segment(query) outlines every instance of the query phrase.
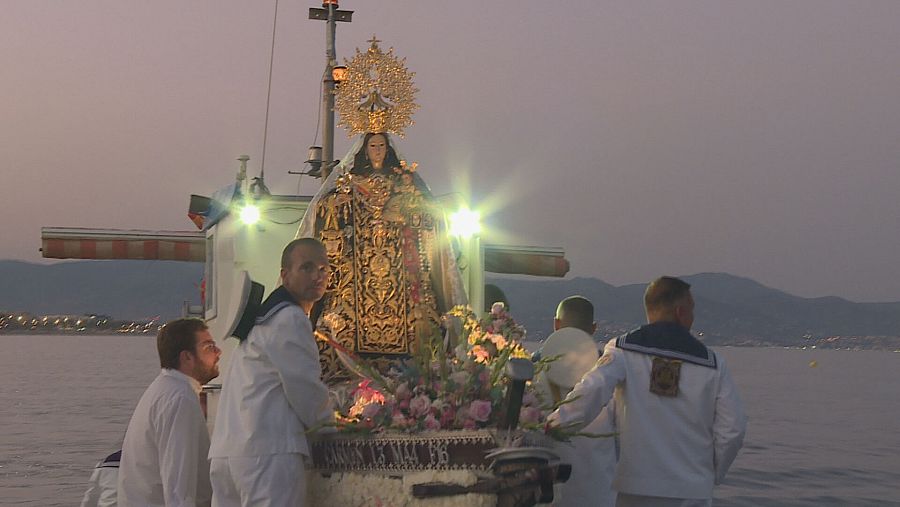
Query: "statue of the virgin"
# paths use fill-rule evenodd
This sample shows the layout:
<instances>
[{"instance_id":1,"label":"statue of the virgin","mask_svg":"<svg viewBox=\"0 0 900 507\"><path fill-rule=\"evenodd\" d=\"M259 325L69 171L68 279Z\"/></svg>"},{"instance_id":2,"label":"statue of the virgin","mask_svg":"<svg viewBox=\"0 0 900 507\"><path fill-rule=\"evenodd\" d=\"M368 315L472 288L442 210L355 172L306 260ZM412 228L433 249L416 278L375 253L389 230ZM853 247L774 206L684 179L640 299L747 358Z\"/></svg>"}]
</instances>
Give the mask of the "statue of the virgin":
<instances>
[{"instance_id":1,"label":"statue of the virgin","mask_svg":"<svg viewBox=\"0 0 900 507\"><path fill-rule=\"evenodd\" d=\"M384 54L373 39L367 53L358 53L348 64L348 78L337 91L336 108L341 114L341 125L347 127L350 135L360 134L348 153L330 174L311 202L298 231L297 237L316 237L325 244L332 266L332 274L326 295L313 310L314 326L345 348L363 356L400 357L415 353L422 341L441 332L441 315L455 305L466 303L466 298L446 224L445 214L416 170L416 165L407 163L399 154L388 133L402 134L405 127L411 124L411 113L415 108L411 75L391 51ZM328 345L320 343L320 355L323 359L323 374L331 380L338 380L345 376L335 354Z\"/></svg>"}]
</instances>

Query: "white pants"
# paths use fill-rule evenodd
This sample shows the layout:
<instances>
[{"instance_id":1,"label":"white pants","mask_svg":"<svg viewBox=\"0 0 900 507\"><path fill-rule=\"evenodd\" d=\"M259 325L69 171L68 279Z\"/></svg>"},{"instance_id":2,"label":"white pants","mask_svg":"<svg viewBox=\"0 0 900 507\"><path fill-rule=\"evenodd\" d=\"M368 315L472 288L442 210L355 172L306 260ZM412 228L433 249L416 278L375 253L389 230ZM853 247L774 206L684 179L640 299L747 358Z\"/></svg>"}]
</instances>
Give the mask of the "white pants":
<instances>
[{"instance_id":1,"label":"white pants","mask_svg":"<svg viewBox=\"0 0 900 507\"><path fill-rule=\"evenodd\" d=\"M709 507L713 504L711 499L684 499L676 498L635 495L619 492L617 496L616 507Z\"/></svg>"},{"instance_id":2,"label":"white pants","mask_svg":"<svg viewBox=\"0 0 900 507\"><path fill-rule=\"evenodd\" d=\"M304 507L306 496L306 476L303 456L298 453L288 453L262 456L217 458L211 459L210 472L213 491L212 507Z\"/></svg>"}]
</instances>

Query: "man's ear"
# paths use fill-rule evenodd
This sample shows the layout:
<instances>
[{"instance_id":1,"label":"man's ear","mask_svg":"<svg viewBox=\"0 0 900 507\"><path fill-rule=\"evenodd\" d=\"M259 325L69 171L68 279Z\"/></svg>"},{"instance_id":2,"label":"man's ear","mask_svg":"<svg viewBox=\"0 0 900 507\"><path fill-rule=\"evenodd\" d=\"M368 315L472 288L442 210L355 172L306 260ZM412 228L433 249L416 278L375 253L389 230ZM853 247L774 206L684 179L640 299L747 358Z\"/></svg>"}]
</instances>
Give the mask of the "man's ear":
<instances>
[{"instance_id":1,"label":"man's ear","mask_svg":"<svg viewBox=\"0 0 900 507\"><path fill-rule=\"evenodd\" d=\"M182 350L179 354L179 366L181 367L186 365L193 360L193 352L186 350Z\"/></svg>"},{"instance_id":2,"label":"man's ear","mask_svg":"<svg viewBox=\"0 0 900 507\"><path fill-rule=\"evenodd\" d=\"M591 334L593 337L596 333L598 328L598 325L596 321L592 323L591 332Z\"/></svg>"},{"instance_id":3,"label":"man's ear","mask_svg":"<svg viewBox=\"0 0 900 507\"><path fill-rule=\"evenodd\" d=\"M560 319L554 318L554 323L553 325L554 331L557 331L562 328L562 323Z\"/></svg>"},{"instance_id":4,"label":"man's ear","mask_svg":"<svg viewBox=\"0 0 900 507\"><path fill-rule=\"evenodd\" d=\"M674 310L675 320L680 326L689 328L687 321L687 309L682 305L677 305Z\"/></svg>"}]
</instances>

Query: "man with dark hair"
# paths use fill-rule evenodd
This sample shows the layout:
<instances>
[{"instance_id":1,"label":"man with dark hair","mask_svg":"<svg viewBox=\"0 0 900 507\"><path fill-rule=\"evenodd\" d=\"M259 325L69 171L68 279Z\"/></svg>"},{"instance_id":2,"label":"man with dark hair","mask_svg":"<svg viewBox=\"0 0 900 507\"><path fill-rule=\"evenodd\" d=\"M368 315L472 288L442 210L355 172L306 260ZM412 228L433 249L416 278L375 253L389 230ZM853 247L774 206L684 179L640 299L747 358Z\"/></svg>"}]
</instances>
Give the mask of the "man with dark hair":
<instances>
[{"instance_id":1,"label":"man with dark hair","mask_svg":"<svg viewBox=\"0 0 900 507\"><path fill-rule=\"evenodd\" d=\"M304 506L306 493L305 463L310 453L305 433L334 418L328 391L322 381L318 350L308 316L314 303L324 296L330 272L329 260L323 244L311 237L292 240L282 252L281 284L264 302L249 336L234 349L225 375L210 450L214 505L224 507L256 505Z\"/></svg>"},{"instance_id":2,"label":"man with dark hair","mask_svg":"<svg viewBox=\"0 0 900 507\"><path fill-rule=\"evenodd\" d=\"M694 320L694 303L689 284L672 277L662 277L648 284L644 298L648 324L608 343L603 356L567 397L567 402L549 417L554 424L586 423L592 421L611 400L615 409L621 453L612 485L618 491L617 506L699 507L711 505L713 486L722 480L741 447L746 428L746 419L737 391L723 360L689 333Z\"/></svg>"},{"instance_id":3,"label":"man with dark hair","mask_svg":"<svg viewBox=\"0 0 900 507\"><path fill-rule=\"evenodd\" d=\"M124 440L118 476L118 505L146 507L179 506L209 506L211 499L208 459L209 437L199 398L201 386L218 376L218 362L221 354L203 321L198 319L178 319L167 324L158 332L157 347L162 370L140 399L127 428Z\"/></svg>"}]
</instances>

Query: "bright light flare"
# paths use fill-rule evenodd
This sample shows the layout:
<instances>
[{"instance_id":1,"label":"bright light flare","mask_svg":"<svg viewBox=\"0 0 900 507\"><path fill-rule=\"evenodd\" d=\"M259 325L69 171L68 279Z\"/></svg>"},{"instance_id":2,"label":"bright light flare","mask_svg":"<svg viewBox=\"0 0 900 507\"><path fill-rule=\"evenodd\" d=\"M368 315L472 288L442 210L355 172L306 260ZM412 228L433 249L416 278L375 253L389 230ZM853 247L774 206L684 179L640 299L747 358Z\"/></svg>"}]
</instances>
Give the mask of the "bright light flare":
<instances>
[{"instance_id":1,"label":"bright light flare","mask_svg":"<svg viewBox=\"0 0 900 507\"><path fill-rule=\"evenodd\" d=\"M259 208L256 206L251 204L243 207L240 212L240 218L243 223L250 225L257 223L260 219L261 214Z\"/></svg>"},{"instance_id":2,"label":"bright light flare","mask_svg":"<svg viewBox=\"0 0 900 507\"><path fill-rule=\"evenodd\" d=\"M466 208L463 208L450 215L450 232L454 235L465 238L471 237L481 231L480 213Z\"/></svg>"}]
</instances>

